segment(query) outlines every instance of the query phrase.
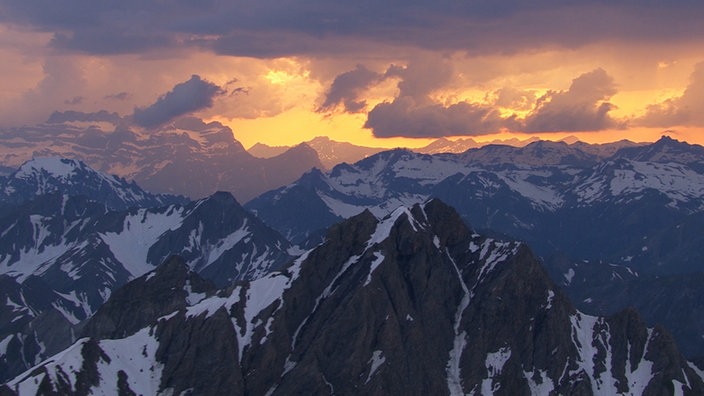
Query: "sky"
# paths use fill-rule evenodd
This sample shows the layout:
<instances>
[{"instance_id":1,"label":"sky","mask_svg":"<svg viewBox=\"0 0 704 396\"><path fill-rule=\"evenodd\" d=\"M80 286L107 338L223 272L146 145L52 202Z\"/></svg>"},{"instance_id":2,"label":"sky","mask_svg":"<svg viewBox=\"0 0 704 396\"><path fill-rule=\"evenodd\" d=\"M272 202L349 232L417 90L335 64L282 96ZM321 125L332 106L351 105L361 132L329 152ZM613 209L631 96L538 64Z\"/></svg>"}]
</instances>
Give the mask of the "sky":
<instances>
[{"instance_id":1,"label":"sky","mask_svg":"<svg viewBox=\"0 0 704 396\"><path fill-rule=\"evenodd\" d=\"M594 144L619 140L653 141L665 134L694 143L704 142L704 2L696 0L641 1L505 0L404 1L238 0L0 0L0 127L26 126L44 122L56 111L105 112L131 118L136 128L154 128L186 114L226 124L245 148L259 142L271 145L291 145L320 136L362 145L384 147L420 147L439 137L470 137L478 141L533 137L558 140L571 135Z\"/></svg>"}]
</instances>

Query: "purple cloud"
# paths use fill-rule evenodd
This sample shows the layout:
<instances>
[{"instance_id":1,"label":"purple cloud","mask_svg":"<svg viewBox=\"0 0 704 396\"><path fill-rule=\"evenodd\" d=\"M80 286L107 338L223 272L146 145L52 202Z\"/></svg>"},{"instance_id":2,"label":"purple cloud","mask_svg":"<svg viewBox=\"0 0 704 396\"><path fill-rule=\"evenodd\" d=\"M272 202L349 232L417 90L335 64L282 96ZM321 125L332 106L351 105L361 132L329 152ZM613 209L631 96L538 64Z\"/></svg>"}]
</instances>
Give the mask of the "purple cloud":
<instances>
[{"instance_id":1,"label":"purple cloud","mask_svg":"<svg viewBox=\"0 0 704 396\"><path fill-rule=\"evenodd\" d=\"M193 75L190 80L176 85L172 90L158 98L156 102L149 106L144 108L135 108L133 116L134 121L139 125L146 127L154 127L165 123L177 117L188 114L207 108L212 107L214 98L225 93L220 87L210 82L203 80L197 75Z\"/></svg>"}]
</instances>

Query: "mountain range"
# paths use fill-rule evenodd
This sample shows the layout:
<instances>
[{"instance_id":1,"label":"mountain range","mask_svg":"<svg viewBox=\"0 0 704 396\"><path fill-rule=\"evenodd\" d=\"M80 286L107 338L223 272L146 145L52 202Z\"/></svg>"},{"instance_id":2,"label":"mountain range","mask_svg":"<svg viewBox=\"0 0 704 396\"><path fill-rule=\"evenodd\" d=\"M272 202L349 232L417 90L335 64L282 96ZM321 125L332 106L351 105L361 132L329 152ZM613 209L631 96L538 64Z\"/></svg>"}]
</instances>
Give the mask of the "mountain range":
<instances>
[{"instance_id":1,"label":"mountain range","mask_svg":"<svg viewBox=\"0 0 704 396\"><path fill-rule=\"evenodd\" d=\"M704 356L704 327L697 321L672 320L667 310L649 311L646 299L620 300L618 282L612 282L612 293L600 293L604 287L588 281L589 287L564 281L573 272L584 272L584 262L595 264L607 280L613 277L613 266L628 268L640 277L632 276L630 289L641 291L649 276L670 276L683 277L701 272L700 229L704 206L704 148L664 137L653 144L619 148L606 158L595 154L605 149L585 151L580 145L540 141L521 147L491 145L457 154L426 155L404 150L385 151L353 164L340 164L328 172L310 171L293 184L262 194L244 206L294 243L309 246L317 244L328 226L367 209L382 217L401 205L410 205L435 197L453 206L470 225L489 234L525 241L550 265L554 255L567 257L572 266L559 265L562 273L552 269L548 272L573 295L579 308L594 314L609 314L633 301L645 311L648 324L663 323L683 328L688 337L677 338L688 356ZM693 314L698 306L692 295L686 311Z\"/></svg>"},{"instance_id":2,"label":"mountain range","mask_svg":"<svg viewBox=\"0 0 704 396\"><path fill-rule=\"evenodd\" d=\"M195 199L208 196L219 190L233 192L243 203L263 192L289 183L311 168L322 167L315 151L305 145L299 145L273 158L263 159L251 156L234 137L231 129L217 122L206 123L194 117L184 117L163 125L151 128L143 128L131 123L129 119L108 113L87 113L67 112L54 114L47 123L29 127L0 129L0 166L8 172L34 157L60 157L80 160L97 170L135 181L149 191L182 195Z\"/></svg>"},{"instance_id":3,"label":"mountain range","mask_svg":"<svg viewBox=\"0 0 704 396\"><path fill-rule=\"evenodd\" d=\"M382 148L360 146L345 142L338 142L324 136L320 136L303 143L315 150L323 166L322 170L328 170L338 164L345 163L354 163L371 155L387 150ZM455 153L461 153L470 149L484 146L487 143L480 143L470 138L463 138L452 140L445 138L438 138L426 146L410 149L415 152L426 154ZM293 147L289 146L271 146L261 143L256 143L247 150L252 155L259 158L270 158L282 154ZM511 139L505 140L494 140L488 144L500 144L521 147L539 139L531 138L526 140Z\"/></svg>"},{"instance_id":4,"label":"mountain range","mask_svg":"<svg viewBox=\"0 0 704 396\"><path fill-rule=\"evenodd\" d=\"M129 281L150 271L171 255L179 254L190 268L221 287L239 280L257 278L280 266L290 258L288 241L243 209L230 193L223 192L192 202L174 196L175 203L169 203L166 195L152 196L134 184L119 183L75 160L42 158L29 161L5 181L3 192L12 191L12 210L0 218L0 278L3 316L0 322L0 338L3 342L0 366L10 367L0 372L8 373L40 361L73 341L72 327L91 316L109 297L112 292ZM42 193L31 198L29 184L41 180ZM105 197L123 197L118 206L107 207ZM50 334L50 328L66 328L65 335ZM52 182L64 182L63 188L53 188Z\"/></svg>"},{"instance_id":5,"label":"mountain range","mask_svg":"<svg viewBox=\"0 0 704 396\"><path fill-rule=\"evenodd\" d=\"M78 342L3 385L3 394L185 394L419 394L701 394L704 390L702 371L680 355L671 336L662 328L646 328L632 309L607 318L586 315L574 309L524 244L487 238L467 228L457 213L438 200L399 209L379 220L367 210L329 229L323 243L267 276L219 290L196 276L179 257L171 257L162 266L124 286L88 321Z\"/></svg>"},{"instance_id":6,"label":"mountain range","mask_svg":"<svg viewBox=\"0 0 704 396\"><path fill-rule=\"evenodd\" d=\"M702 394L702 369L689 360L704 356L702 311L700 232L704 214L704 148L665 137L648 146L622 142L604 145L536 141L521 147L490 145L457 153L425 154L400 149L379 152L357 162L340 164L327 171L312 169L292 183L260 195L241 206L230 192L216 192L195 201L181 195L146 192L138 183L97 171L80 160L37 156L0 176L0 302L0 389L0 393L146 394L302 393L529 394ZM245 175L230 171L232 181ZM184 185L194 176L184 172Z\"/></svg>"}]
</instances>

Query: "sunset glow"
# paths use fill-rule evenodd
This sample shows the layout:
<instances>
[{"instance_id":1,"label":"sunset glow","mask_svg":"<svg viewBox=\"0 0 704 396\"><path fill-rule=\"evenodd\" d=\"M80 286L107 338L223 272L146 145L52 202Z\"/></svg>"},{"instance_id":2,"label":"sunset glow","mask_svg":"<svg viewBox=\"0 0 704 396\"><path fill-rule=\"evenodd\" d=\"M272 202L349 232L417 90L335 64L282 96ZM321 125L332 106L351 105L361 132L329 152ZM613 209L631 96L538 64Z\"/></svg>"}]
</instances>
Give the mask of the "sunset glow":
<instances>
[{"instance_id":1,"label":"sunset glow","mask_svg":"<svg viewBox=\"0 0 704 396\"><path fill-rule=\"evenodd\" d=\"M384 147L420 147L439 137L471 137L479 142L508 138L528 139L533 136L557 141L570 135L592 143L620 140L651 141L666 132L693 143L704 143L704 88L704 29L700 25L704 7L688 2L675 2L667 6L581 4L576 7L557 3L473 5L457 8L429 4L395 10L392 20L371 14L361 6L331 7L325 3L273 10L264 5L248 11L246 23L237 6L182 6L157 10L147 5L125 6L120 22L110 18L115 11L107 5L84 9L66 2L51 13L38 5L0 2L0 55L5 60L0 67L0 127L29 125L44 122L53 111L112 112L125 116L147 106L192 76L216 86L210 98L188 114L227 124L246 148L260 141L269 145L293 145L320 135L361 145Z\"/></svg>"}]
</instances>

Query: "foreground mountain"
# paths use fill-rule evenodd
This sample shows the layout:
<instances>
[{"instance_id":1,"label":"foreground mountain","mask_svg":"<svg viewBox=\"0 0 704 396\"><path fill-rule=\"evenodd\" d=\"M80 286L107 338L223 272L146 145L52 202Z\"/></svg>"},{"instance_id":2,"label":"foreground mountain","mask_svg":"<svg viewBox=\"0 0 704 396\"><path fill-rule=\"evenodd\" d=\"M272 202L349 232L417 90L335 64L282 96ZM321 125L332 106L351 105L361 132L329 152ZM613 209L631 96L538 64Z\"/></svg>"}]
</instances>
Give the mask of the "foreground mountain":
<instances>
[{"instance_id":1,"label":"foreground mountain","mask_svg":"<svg viewBox=\"0 0 704 396\"><path fill-rule=\"evenodd\" d=\"M63 348L75 339L71 328L92 315L110 296L112 292L129 281L152 270L173 253L183 257L190 268L221 287L237 281L260 277L289 260L289 243L240 206L231 194L221 192L204 199L183 205L177 204L154 208L134 208L116 212L81 195L70 196L57 193L41 195L35 200L20 206L0 220L0 292L2 317L0 321L0 368L5 364L6 370L0 370L0 380L21 371ZM56 333L53 328L67 329Z\"/></svg>"},{"instance_id":2,"label":"foreground mountain","mask_svg":"<svg viewBox=\"0 0 704 396\"><path fill-rule=\"evenodd\" d=\"M324 243L292 262L285 270L217 292L201 283L178 258L169 259L168 265L129 284L130 292L117 293L86 326L86 335L74 345L5 384L3 394L67 393L82 394L359 394L577 394L701 394L704 390L701 371L682 357L668 333L661 328L647 329L632 310L606 318L586 315L574 309L523 244L490 239L469 231L455 211L436 200L409 208L401 208L379 221L368 210L330 229ZM152 291L174 284L173 303L166 303Z\"/></svg>"},{"instance_id":3,"label":"foreground mountain","mask_svg":"<svg viewBox=\"0 0 704 396\"><path fill-rule=\"evenodd\" d=\"M5 178L0 179L0 202L4 205L16 205L29 202L41 195L53 193L74 196L82 195L94 201L103 203L108 209L117 210L125 210L131 207L155 207L178 203L182 204L187 202L186 198L165 194L153 194L145 191L135 184L115 176L110 176L94 170L81 161L55 157L49 158L35 158L22 164L18 169Z\"/></svg>"},{"instance_id":4,"label":"foreground mountain","mask_svg":"<svg viewBox=\"0 0 704 396\"><path fill-rule=\"evenodd\" d=\"M265 191L290 183L312 167L322 167L315 151L305 145L297 146L275 158L267 159L256 158L249 154L234 137L231 129L217 122L205 123L199 119L186 117L158 127L146 129L133 125L129 119L109 114L57 113L51 118L49 123L35 126L0 130L0 166L14 168L35 157L58 157L79 159L95 169L135 181L150 191L183 195L193 198L205 197L219 190L230 191L244 202Z\"/></svg>"}]
</instances>

